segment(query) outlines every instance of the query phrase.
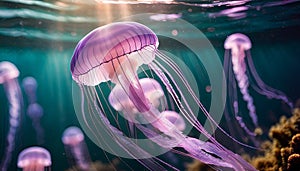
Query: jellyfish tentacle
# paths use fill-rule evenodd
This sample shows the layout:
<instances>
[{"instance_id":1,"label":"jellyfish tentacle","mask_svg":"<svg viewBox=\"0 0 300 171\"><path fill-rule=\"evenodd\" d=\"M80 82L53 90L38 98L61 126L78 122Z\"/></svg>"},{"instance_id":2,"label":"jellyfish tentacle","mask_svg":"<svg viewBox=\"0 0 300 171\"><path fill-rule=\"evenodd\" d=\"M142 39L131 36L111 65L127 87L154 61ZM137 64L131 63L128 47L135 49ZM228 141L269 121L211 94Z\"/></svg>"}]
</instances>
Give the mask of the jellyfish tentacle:
<instances>
[{"instance_id":1,"label":"jellyfish tentacle","mask_svg":"<svg viewBox=\"0 0 300 171\"><path fill-rule=\"evenodd\" d=\"M255 68L250 51L248 51L246 52L247 60L247 64L253 77L256 84L251 84L252 87L259 93L268 97L268 98L272 98L276 99L281 100L287 104L290 108L292 112L293 108L293 104L291 100L286 96L286 94L279 90L273 88L264 83L256 71Z\"/></svg>"},{"instance_id":2,"label":"jellyfish tentacle","mask_svg":"<svg viewBox=\"0 0 300 171\"><path fill-rule=\"evenodd\" d=\"M157 74L161 80L165 81L165 84L169 93L170 93L176 104L179 108L180 112L182 112L187 120L198 130L202 133L209 139L219 146L222 147L222 145L217 142L204 128L193 114L192 110L189 107L189 105L186 105L188 111L183 107L176 94L171 84L170 84L168 79L163 72L168 73L166 74L170 75L169 70L165 69L163 65L159 63L152 63L148 65L157 73ZM187 80L182 76L180 72L176 72L179 70L174 68L178 67L175 63L171 61L170 61L162 63L168 66L170 66L181 79L184 82L185 86L191 91L188 91L192 96L195 101L200 108L201 110L213 125L211 126L215 126L214 125L227 136L229 137L235 142L241 145L251 149L256 149L258 148L243 143L239 141L231 136L222 128L221 128L209 114L202 104L196 96L187 82ZM174 84L177 89L179 88L175 80L174 81L172 77L170 77L171 80ZM183 94L180 94L182 99L185 103L187 103L185 98ZM162 60L168 58L166 55L164 59L162 56ZM162 71L160 68L164 69Z\"/></svg>"},{"instance_id":3,"label":"jellyfish tentacle","mask_svg":"<svg viewBox=\"0 0 300 171\"><path fill-rule=\"evenodd\" d=\"M228 153L224 148L217 145L207 145L208 149L204 144L206 143L200 141L196 139L190 138L182 134L175 125L168 120L164 117L156 117L162 114L155 108L152 108L146 113L151 112L155 114L150 114L142 113L142 115L146 120L151 121L155 121L149 123L158 130L165 136L159 135L148 128L143 126L138 123L135 124L146 136L154 142L165 148L170 149L176 147L181 147L185 149L190 155L199 160L205 163L225 167L235 168L235 170L240 170L244 169L241 164L237 164L234 162L240 161L227 156L233 154ZM125 109L121 111L126 115L131 115ZM214 154L217 156L222 156L221 160L210 154ZM220 149L218 150L213 150L213 148ZM112 90L111 94L112 93L116 90Z\"/></svg>"},{"instance_id":4,"label":"jellyfish tentacle","mask_svg":"<svg viewBox=\"0 0 300 171\"><path fill-rule=\"evenodd\" d=\"M112 125L111 126L110 122L102 111L104 111L103 108L100 102L100 107L103 109L100 109L97 102L99 99L94 97L96 93L94 89L86 89L90 92L87 93L89 97L89 99L94 99L93 102L88 102L89 108L91 113L96 114L96 116L100 117L101 123L104 124L107 129L102 130L100 131L104 131L112 137L119 146L123 148L128 154L137 159L138 163L139 162L145 167L150 170L156 171L157 170L166 170L162 165L157 162L158 161L171 168L174 170L179 170L174 167L163 161L158 158L153 159L151 158L141 159L137 158L138 156L136 155L148 156L150 157L151 155L145 151L132 141L124 136L122 132L118 129ZM84 108L84 91L81 91L81 100L82 110L81 112L85 113ZM105 140L104 142L109 149L110 147ZM83 117L85 118L85 122L88 122L87 121L84 114ZM80 85L81 89L83 88L82 84L81 86ZM94 136L98 137L95 133ZM90 126L88 129L92 129Z\"/></svg>"},{"instance_id":5,"label":"jellyfish tentacle","mask_svg":"<svg viewBox=\"0 0 300 171\"><path fill-rule=\"evenodd\" d=\"M123 132L122 132L110 124L109 120L105 117L103 113L96 103L94 103L94 106L98 113L100 117L102 122L108 127L107 131L111 130L112 135L121 135L119 136L115 136L116 140L116 142L123 146L122 143L124 143L128 145L127 148L125 145L124 147L127 152L133 156L135 156L135 154L144 154L144 156L148 156L149 154L146 152L144 150L124 136ZM164 170L166 169L154 160L154 159L149 158L147 159L137 159L138 161L150 170ZM179 170L178 169L161 160L157 158L154 158L157 160L168 166L175 170Z\"/></svg>"}]
</instances>

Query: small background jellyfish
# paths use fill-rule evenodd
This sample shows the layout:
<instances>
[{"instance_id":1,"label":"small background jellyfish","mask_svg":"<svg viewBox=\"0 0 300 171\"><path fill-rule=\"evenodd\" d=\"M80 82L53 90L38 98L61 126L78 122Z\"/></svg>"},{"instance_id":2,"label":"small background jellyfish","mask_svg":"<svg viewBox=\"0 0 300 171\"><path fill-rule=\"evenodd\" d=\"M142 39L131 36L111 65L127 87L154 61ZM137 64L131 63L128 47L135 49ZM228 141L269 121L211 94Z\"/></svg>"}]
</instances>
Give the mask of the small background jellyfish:
<instances>
[{"instance_id":1,"label":"small background jellyfish","mask_svg":"<svg viewBox=\"0 0 300 171\"><path fill-rule=\"evenodd\" d=\"M52 161L51 160L51 156L49 152L49 151L44 148L36 146L32 146L34 147L29 147L20 152L19 157L18 155L18 160L17 164L18 168L20 168L24 171L44 171L51 170Z\"/></svg>"},{"instance_id":2,"label":"small background jellyfish","mask_svg":"<svg viewBox=\"0 0 300 171\"><path fill-rule=\"evenodd\" d=\"M41 118L43 115L43 109L41 105L37 103L37 93L36 93L38 85L36 80L32 77L27 77L23 79L22 84L24 90L27 96L28 101L27 114L32 121L32 124L36 132L37 142L38 145L40 145L44 143L44 130L42 126L41 125Z\"/></svg>"},{"instance_id":3,"label":"small background jellyfish","mask_svg":"<svg viewBox=\"0 0 300 171\"><path fill-rule=\"evenodd\" d=\"M81 101L74 104L79 108L77 116L84 130L92 135L96 135L93 140L99 145L103 143L108 148L105 150L121 151L124 156L138 160L146 167L151 170L165 170L165 166L177 171L177 169L146 151L135 142L139 139L131 139L124 136L122 127L119 123L118 114L123 113L125 120L134 123L138 130L151 140L153 145L159 149L171 150L176 147L183 148L187 151L178 153L195 158L207 164L222 168L232 168L235 170L256 170L246 162L239 156L226 149L211 136L197 119L198 109L200 108L206 118L211 121L212 125L217 127L225 133L218 125L204 107L198 98L181 69L170 57L157 49L159 44L158 39L155 33L147 27L141 24L133 22L120 22L110 24L97 28L84 37L77 45L71 61L71 71L73 80L79 85L81 96ZM197 130L209 139L210 141L205 142L195 138L188 137L178 130L170 117L164 117L160 114L166 109L179 113ZM150 85L144 85L141 81L143 77L149 78L156 81L162 85L166 93L158 93L160 96L153 96L146 92L152 90L147 88L155 85L156 83L150 81ZM119 91L112 96L117 100L111 100L109 92ZM167 97L167 102L159 100L162 94ZM109 121L108 116L114 117ZM157 86L155 91L160 92ZM157 107L165 105L169 107ZM155 148L151 151L155 152ZM115 144L119 146L112 146Z\"/></svg>"},{"instance_id":4,"label":"small background jellyfish","mask_svg":"<svg viewBox=\"0 0 300 171\"><path fill-rule=\"evenodd\" d=\"M21 112L22 104L23 100L21 90L17 79L19 75L19 72L15 65L9 62L5 61L0 63L0 84L3 84L4 89L8 100L9 106L9 129L8 131L6 143L7 143L5 151L1 160L1 170L6 171L11 160L12 154L15 148L15 141L16 133L17 133L20 122L21 116Z\"/></svg>"},{"instance_id":5,"label":"small background jellyfish","mask_svg":"<svg viewBox=\"0 0 300 171\"><path fill-rule=\"evenodd\" d=\"M76 166L83 170L89 171L91 162L90 156L84 140L84 136L82 132L78 127L72 126L70 127L68 127L63 133L62 137L62 141L65 147L65 150L71 166Z\"/></svg>"},{"instance_id":6,"label":"small background jellyfish","mask_svg":"<svg viewBox=\"0 0 300 171\"><path fill-rule=\"evenodd\" d=\"M33 77L28 76L30 77L25 77L22 82L22 86L26 95L27 95L28 103L28 104L32 104L37 102L37 89L38 85L36 79Z\"/></svg>"},{"instance_id":7,"label":"small background jellyfish","mask_svg":"<svg viewBox=\"0 0 300 171\"><path fill-rule=\"evenodd\" d=\"M270 87L263 82L256 71L251 55L250 50L252 46L250 39L245 35L240 33L236 33L229 36L225 41L224 46L225 50L224 63L224 67L225 73L227 77L228 86L228 102L227 100L228 107L226 110L225 115L228 121L231 119L228 113L233 113L235 118L239 125L250 137L255 144L258 145L253 138L255 136L261 134L261 130L259 127L258 120L256 112L256 108L252 97L249 92L249 84L257 93L264 95L269 98L279 99L286 103L292 111L293 107L292 102L288 99L286 95L280 91ZM240 106L239 95L237 89L239 89L243 99L246 103L247 108L249 112L249 117L251 118L252 124L246 124L245 119L242 115L241 107ZM230 128L232 126L231 121L229 127L231 131L236 128Z\"/></svg>"}]
</instances>

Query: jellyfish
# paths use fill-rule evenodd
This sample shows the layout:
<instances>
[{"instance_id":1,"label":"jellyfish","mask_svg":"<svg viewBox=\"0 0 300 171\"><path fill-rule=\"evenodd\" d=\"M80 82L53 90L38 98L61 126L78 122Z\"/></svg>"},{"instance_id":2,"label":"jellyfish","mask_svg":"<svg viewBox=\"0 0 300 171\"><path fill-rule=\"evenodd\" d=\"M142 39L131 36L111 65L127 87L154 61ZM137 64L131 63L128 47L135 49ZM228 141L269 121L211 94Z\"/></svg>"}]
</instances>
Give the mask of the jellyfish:
<instances>
[{"instance_id":1,"label":"jellyfish","mask_svg":"<svg viewBox=\"0 0 300 171\"><path fill-rule=\"evenodd\" d=\"M32 124L36 132L37 142L38 145L40 145L44 143L44 131L42 126L41 125L40 120L43 115L43 109L41 105L37 103L37 93L36 93L38 85L36 79L33 77L32 77L28 76L30 77L25 77L22 82L22 85L26 95L27 95L28 101L27 114L30 118L32 120Z\"/></svg>"},{"instance_id":2,"label":"jellyfish","mask_svg":"<svg viewBox=\"0 0 300 171\"><path fill-rule=\"evenodd\" d=\"M32 103L31 105L30 103L27 109L27 115L31 118L32 122L32 124L36 132L37 142L38 146L39 145L44 143L44 130L41 124L40 120L43 115L43 108L37 103Z\"/></svg>"},{"instance_id":3,"label":"jellyfish","mask_svg":"<svg viewBox=\"0 0 300 171\"><path fill-rule=\"evenodd\" d=\"M256 170L238 155L225 148L212 136L208 133L197 119L190 103L196 103L201 110L214 126L216 126L226 133L213 119L204 107L193 91L178 65L168 56L158 50L158 38L152 30L141 24L134 22L116 22L97 28L84 37L77 45L73 54L71 61L71 71L73 80L77 83L81 91L81 106L82 116L88 128L92 127L85 118L96 112L101 120L117 143L128 153L134 157L138 155L131 152L128 146L135 147L139 147L120 135L122 131L108 121L107 116L109 115L113 117L117 113L123 113L126 119L130 118L129 122L133 122L147 137L160 146L167 149L171 149L178 146L184 148L188 153L187 155L198 159L205 163L219 167L228 167L237 170ZM142 76L158 80L166 91L165 95L168 99L167 106L181 113L184 118L200 132L210 140L206 142L200 141L195 138L187 137L180 131L167 119L161 116L162 108L158 107L146 93L141 84L140 80ZM128 98L135 108L127 107L121 102L121 111L113 107L104 91L106 87L112 91L119 86L126 96L118 95L117 99ZM147 165L150 170L157 170L153 168L154 160L149 159L151 165ZM142 74L138 74L138 70L142 70ZM86 103L88 110L84 110ZM151 156L156 160L160 159ZM182 93L187 91L187 95Z\"/></svg>"},{"instance_id":4,"label":"jellyfish","mask_svg":"<svg viewBox=\"0 0 300 171\"><path fill-rule=\"evenodd\" d=\"M0 84L3 84L9 104L9 125L10 125L7 136L7 140L6 141L7 145L1 161L1 170L7 170L7 168L11 160L12 154L14 150L15 146L15 140L16 134L20 123L21 115L20 117L23 99L19 84L17 79L19 75L19 71L14 64L11 63L6 61L4 61L0 63Z\"/></svg>"},{"instance_id":5,"label":"jellyfish","mask_svg":"<svg viewBox=\"0 0 300 171\"><path fill-rule=\"evenodd\" d=\"M28 99L28 103L30 104L35 103L37 99L36 94L37 87L38 85L36 79L33 77L25 77L22 82L22 85L24 89L26 96L27 94Z\"/></svg>"},{"instance_id":6,"label":"jellyfish","mask_svg":"<svg viewBox=\"0 0 300 171\"><path fill-rule=\"evenodd\" d=\"M29 147L20 152L19 157L18 155L18 160L17 164L18 168L20 168L24 171L42 171L51 170L51 164L52 166L51 157L49 151L44 148L36 146L31 146L33 147Z\"/></svg>"},{"instance_id":7,"label":"jellyfish","mask_svg":"<svg viewBox=\"0 0 300 171\"><path fill-rule=\"evenodd\" d=\"M281 100L289 106L292 111L293 105L292 103L283 92L270 87L264 83L257 73L251 56L250 51L252 45L250 39L245 35L240 33L236 33L229 36L225 41L224 45L225 51L224 64L224 68L226 73L229 85L228 87L230 108L236 119L241 128L251 137L256 136L260 131L259 125L253 98L249 92L249 83L253 89L259 93L268 97ZM243 99L247 104L247 108L254 127L254 129L250 129L243 120L243 118L240 113L239 108L237 92L237 86L238 86L243 97Z\"/></svg>"},{"instance_id":8,"label":"jellyfish","mask_svg":"<svg viewBox=\"0 0 300 171\"><path fill-rule=\"evenodd\" d=\"M30 118L32 120L32 124L36 132L37 142L38 145L40 145L44 143L44 131L42 126L41 125L40 120L43 115L43 109L41 105L37 103L37 92L36 94L38 84L37 83L36 78L28 76L30 77L25 77L22 82L22 85L28 100L27 114Z\"/></svg>"},{"instance_id":9,"label":"jellyfish","mask_svg":"<svg viewBox=\"0 0 300 171\"><path fill-rule=\"evenodd\" d=\"M78 127L72 126L70 127L68 127L63 133L62 137L62 141L65 146L66 152L70 159L70 163L73 163L83 170L89 170L89 166L91 162L87 147L84 141L84 136L82 132Z\"/></svg>"}]
</instances>

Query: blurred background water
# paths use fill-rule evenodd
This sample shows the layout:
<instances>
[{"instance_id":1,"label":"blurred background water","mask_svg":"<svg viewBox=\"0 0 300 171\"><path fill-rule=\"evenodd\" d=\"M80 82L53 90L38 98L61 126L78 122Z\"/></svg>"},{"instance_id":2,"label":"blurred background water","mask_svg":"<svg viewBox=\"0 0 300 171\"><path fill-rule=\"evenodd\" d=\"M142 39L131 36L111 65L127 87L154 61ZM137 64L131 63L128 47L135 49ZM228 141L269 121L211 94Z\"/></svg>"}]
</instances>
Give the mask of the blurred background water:
<instances>
[{"instance_id":1,"label":"blurred background water","mask_svg":"<svg viewBox=\"0 0 300 171\"><path fill-rule=\"evenodd\" d=\"M135 14L148 13L165 14L153 16L152 20L159 22L181 18L191 23L204 33L213 45L222 61L224 53L223 43L227 36L236 32L240 32L249 36L253 45L251 50L253 59L258 73L267 84L284 92L295 102L300 96L300 47L300 2L295 0L271 1L253 1L247 0L225 1L213 1L209 0L197 1L159 1L143 0L145 1L83 0L38 1L32 0L0 0L0 61L9 61L15 64L20 71L19 81L28 76L34 76L38 82L37 97L38 101L44 109L44 115L41 121L45 131L45 142L43 146L49 150L52 156L53 170L64 170L69 167L61 138L64 129L72 125L79 125L73 108L72 97L72 82L69 64L76 44L82 37L95 28ZM267 130L270 126L278 121L281 114L285 114L283 105L279 102L269 100L257 95L256 102L260 122L263 128ZM30 120L24 113L24 109L18 135L16 139L16 149L13 153L12 161L8 170L16 170L17 155L22 149L36 144L35 133ZM8 131L8 106L4 91L1 85L0 94L0 138L0 156L3 155L6 143L6 135ZM108 162L103 151L86 138L86 142L93 161L98 160ZM207 78L203 78L199 86L204 105L208 105L209 94L204 90L207 83ZM179 53L184 59L185 52ZM200 73L204 68L194 71ZM24 101L26 106L26 98L24 94ZM173 48L162 44L166 48ZM115 157L108 155L111 159Z\"/></svg>"}]
</instances>

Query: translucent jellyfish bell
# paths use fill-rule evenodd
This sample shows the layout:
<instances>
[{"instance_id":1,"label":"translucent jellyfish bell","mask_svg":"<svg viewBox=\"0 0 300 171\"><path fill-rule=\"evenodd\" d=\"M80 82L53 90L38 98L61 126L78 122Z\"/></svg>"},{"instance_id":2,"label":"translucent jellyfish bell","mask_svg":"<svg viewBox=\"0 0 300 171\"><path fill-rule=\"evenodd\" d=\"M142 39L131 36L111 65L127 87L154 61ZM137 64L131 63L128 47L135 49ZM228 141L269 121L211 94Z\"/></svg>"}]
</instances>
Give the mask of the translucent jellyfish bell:
<instances>
[{"instance_id":1,"label":"translucent jellyfish bell","mask_svg":"<svg viewBox=\"0 0 300 171\"><path fill-rule=\"evenodd\" d=\"M89 165L91 161L90 158L86 145L84 141L84 136L82 132L78 127L72 126L70 127L68 127L63 133L62 137L62 141L65 146L65 149L71 165L76 165L82 169L83 170L87 170L89 169Z\"/></svg>"},{"instance_id":2,"label":"translucent jellyfish bell","mask_svg":"<svg viewBox=\"0 0 300 171\"><path fill-rule=\"evenodd\" d=\"M70 127L66 129L63 134L62 138L62 142L67 145L76 145L83 141L84 140L84 136L81 130L77 127Z\"/></svg>"},{"instance_id":3,"label":"translucent jellyfish bell","mask_svg":"<svg viewBox=\"0 0 300 171\"><path fill-rule=\"evenodd\" d=\"M52 163L50 153L45 148L39 147L30 147L25 149L19 154L18 159L17 167L18 165L18 167L23 169L23 171L42 171L47 170L48 167L49 169Z\"/></svg>"},{"instance_id":4,"label":"translucent jellyfish bell","mask_svg":"<svg viewBox=\"0 0 300 171\"><path fill-rule=\"evenodd\" d=\"M21 108L23 99L19 84L17 79L19 75L19 72L16 66L10 62L4 61L5 62L0 62L0 84L4 84L3 85L9 104L9 126L10 124L9 130L7 136L7 144L3 157L1 161L1 170L7 170L7 168L10 162L12 153L15 147L15 138L17 131L18 126L19 128L20 118Z\"/></svg>"},{"instance_id":5,"label":"translucent jellyfish bell","mask_svg":"<svg viewBox=\"0 0 300 171\"><path fill-rule=\"evenodd\" d=\"M224 47L226 49L232 49L238 47L242 48L245 51L251 49L252 45L250 39L245 35L240 33L236 33L231 35L225 40Z\"/></svg>"},{"instance_id":6,"label":"translucent jellyfish bell","mask_svg":"<svg viewBox=\"0 0 300 171\"><path fill-rule=\"evenodd\" d=\"M112 90L110 94L109 95L108 99L113 108L118 111L124 111L124 110L128 113L135 114L133 113L138 113L138 111L135 107L135 106L129 98L127 94L126 93L120 85L116 85ZM160 100L166 100L162 97L164 97L164 93L160 85L156 80L149 78L143 78L139 80L142 89L145 95L148 99L150 103L156 107L157 107L161 104ZM126 118L129 119L131 118Z\"/></svg>"},{"instance_id":7,"label":"translucent jellyfish bell","mask_svg":"<svg viewBox=\"0 0 300 171\"><path fill-rule=\"evenodd\" d=\"M32 103L34 104L30 104L27 109L27 115L33 120L40 119L43 115L43 108L37 103Z\"/></svg>"},{"instance_id":8,"label":"translucent jellyfish bell","mask_svg":"<svg viewBox=\"0 0 300 171\"><path fill-rule=\"evenodd\" d=\"M5 61L0 63L0 84L2 84L9 80L11 80L17 78L19 75L19 71L15 65L9 62Z\"/></svg>"},{"instance_id":9,"label":"translucent jellyfish bell","mask_svg":"<svg viewBox=\"0 0 300 171\"><path fill-rule=\"evenodd\" d=\"M33 77L25 77L22 82L22 85L26 94L28 98L29 104L31 103L35 103L36 101L36 93L38 84L37 83L36 79Z\"/></svg>"},{"instance_id":10,"label":"translucent jellyfish bell","mask_svg":"<svg viewBox=\"0 0 300 171\"><path fill-rule=\"evenodd\" d=\"M71 70L73 79L78 83L90 86L95 86L102 82L106 82L110 80L114 82L124 81L126 77L134 77L138 66L150 63L155 57L153 50L157 48L158 44L158 40L154 33L149 29L137 23L130 22L126 23L125 22L120 25L120 23L116 23L104 26L96 29L87 35L83 39L78 45L71 61ZM135 30L139 34L147 35L142 43L133 47L127 40L139 41L139 37L134 35L135 33L130 30ZM85 54L90 56L89 63L84 63L84 56ZM117 37L112 36L120 32L123 32L123 36ZM102 46L96 42L107 42L106 46ZM128 69L129 73L124 77L123 70ZM103 37L100 35L106 35L104 34L111 35L111 37ZM118 76L123 75L121 78ZM106 41L108 39L111 41Z\"/></svg>"},{"instance_id":11,"label":"translucent jellyfish bell","mask_svg":"<svg viewBox=\"0 0 300 171\"><path fill-rule=\"evenodd\" d=\"M172 111L164 111L161 113L162 117L163 117L170 121L178 130L183 131L185 130L186 126L185 122L182 116L176 112Z\"/></svg>"}]
</instances>

